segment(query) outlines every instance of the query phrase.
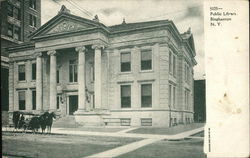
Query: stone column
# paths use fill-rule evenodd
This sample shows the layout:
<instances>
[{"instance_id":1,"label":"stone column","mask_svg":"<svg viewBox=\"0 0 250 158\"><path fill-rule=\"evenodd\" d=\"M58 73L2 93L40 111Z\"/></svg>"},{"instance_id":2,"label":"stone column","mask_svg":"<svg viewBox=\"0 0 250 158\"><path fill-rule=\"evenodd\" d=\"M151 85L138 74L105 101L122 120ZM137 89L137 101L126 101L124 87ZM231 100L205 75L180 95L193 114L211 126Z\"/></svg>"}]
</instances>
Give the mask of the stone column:
<instances>
[{"instance_id":1,"label":"stone column","mask_svg":"<svg viewBox=\"0 0 250 158\"><path fill-rule=\"evenodd\" d=\"M37 55L36 53L36 106L38 111L41 111L42 109L42 53L38 53Z\"/></svg>"},{"instance_id":2,"label":"stone column","mask_svg":"<svg viewBox=\"0 0 250 158\"><path fill-rule=\"evenodd\" d=\"M56 51L54 50L50 51L48 51L48 55L50 55L50 91L49 104L50 102L49 106L49 110L52 111L56 111L57 97L57 84L56 71L57 67L56 56Z\"/></svg>"},{"instance_id":3,"label":"stone column","mask_svg":"<svg viewBox=\"0 0 250 158\"><path fill-rule=\"evenodd\" d=\"M86 97L85 90L85 47L83 46L81 47L76 47L75 49L78 53L78 111L77 109L76 114L79 113L84 112L86 109L86 105L85 101Z\"/></svg>"},{"instance_id":4,"label":"stone column","mask_svg":"<svg viewBox=\"0 0 250 158\"><path fill-rule=\"evenodd\" d=\"M95 49L95 54L94 61L95 67L94 65L95 73L94 71L95 77L94 85L95 103L95 107L96 109L100 109L101 107L101 81L102 83L101 74L101 49L104 47L100 45L93 45L92 48Z\"/></svg>"}]
</instances>

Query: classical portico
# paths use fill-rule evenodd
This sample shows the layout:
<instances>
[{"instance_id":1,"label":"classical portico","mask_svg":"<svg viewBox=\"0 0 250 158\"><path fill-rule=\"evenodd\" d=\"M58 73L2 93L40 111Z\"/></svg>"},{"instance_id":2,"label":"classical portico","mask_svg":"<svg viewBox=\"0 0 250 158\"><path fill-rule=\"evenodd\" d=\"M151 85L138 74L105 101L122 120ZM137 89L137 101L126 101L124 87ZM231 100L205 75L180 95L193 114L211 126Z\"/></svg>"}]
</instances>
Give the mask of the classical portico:
<instances>
[{"instance_id":1,"label":"classical portico","mask_svg":"<svg viewBox=\"0 0 250 158\"><path fill-rule=\"evenodd\" d=\"M71 95L77 96L78 100L75 102L79 105L74 105L78 108L72 114L79 116L102 111L103 107L102 102L102 52L104 51L104 47L108 45L108 39L105 34L105 32L109 31L98 22L77 17L64 10L61 10L58 15L40 28L33 34L31 35L33 40L36 41L35 47L36 61L37 64L36 69L36 99L37 109L44 110L47 108L50 111L60 112L60 107L58 110L58 95L59 97L60 104L66 108L65 113L68 114L70 110L69 99ZM77 82L70 83L67 76L70 70L68 65L71 59L61 59L60 57L64 56L62 52L73 57L77 64L77 73ZM93 81L89 82L89 76L93 75ZM89 62L93 65L90 72ZM58 68L60 65L64 65L62 69ZM43 82L45 79L47 81L44 86ZM61 81L57 83L59 77ZM43 64L46 64L45 68ZM43 74L47 74L44 77Z\"/></svg>"},{"instance_id":2,"label":"classical portico","mask_svg":"<svg viewBox=\"0 0 250 158\"><path fill-rule=\"evenodd\" d=\"M102 51L104 48L104 46L99 44L94 44L92 45L88 45L88 49L93 49L94 57L93 59L94 67L94 84L93 82L94 88L94 105L87 104L87 99L86 101L87 96L86 91L88 91L86 87L86 75L91 75L86 73L86 62L85 58L87 50L86 45L73 47L76 54L78 63L77 64L77 74L78 78L76 83L78 91L78 108L75 114L77 115L86 114L89 112L93 112L97 108L99 112L102 108L101 101L102 94L101 96L102 87L101 83L102 81L101 72ZM60 55L60 51L56 50L50 50L46 53L49 60L49 111L57 111L57 94L58 96L57 87L58 86L57 79L57 66L58 68L57 60L57 56ZM42 80L43 67L42 64L43 58L41 52L36 53L36 85L37 93L36 98L37 110L43 110L43 104L42 97L43 93L42 91L43 87ZM62 49L67 49L66 47Z\"/></svg>"}]
</instances>

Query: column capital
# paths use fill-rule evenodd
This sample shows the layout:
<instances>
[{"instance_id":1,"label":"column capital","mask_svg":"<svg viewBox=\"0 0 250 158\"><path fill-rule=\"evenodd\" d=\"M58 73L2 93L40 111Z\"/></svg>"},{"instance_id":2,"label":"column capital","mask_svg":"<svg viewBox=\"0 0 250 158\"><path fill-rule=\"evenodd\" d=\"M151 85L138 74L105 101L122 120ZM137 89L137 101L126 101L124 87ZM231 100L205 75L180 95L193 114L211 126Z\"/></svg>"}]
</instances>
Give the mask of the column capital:
<instances>
[{"instance_id":1,"label":"column capital","mask_svg":"<svg viewBox=\"0 0 250 158\"><path fill-rule=\"evenodd\" d=\"M42 56L42 52L36 52L34 55L35 58L41 57Z\"/></svg>"},{"instance_id":2,"label":"column capital","mask_svg":"<svg viewBox=\"0 0 250 158\"><path fill-rule=\"evenodd\" d=\"M80 53L84 53L86 49L85 46L78 46L80 47L76 47L75 50L76 51Z\"/></svg>"},{"instance_id":3,"label":"column capital","mask_svg":"<svg viewBox=\"0 0 250 158\"><path fill-rule=\"evenodd\" d=\"M55 50L51 50L46 53L51 56L55 56L56 55L56 51Z\"/></svg>"},{"instance_id":4,"label":"column capital","mask_svg":"<svg viewBox=\"0 0 250 158\"><path fill-rule=\"evenodd\" d=\"M100 48L104 49L104 45L98 44L94 44L96 45L92 45L92 49L102 49Z\"/></svg>"}]
</instances>

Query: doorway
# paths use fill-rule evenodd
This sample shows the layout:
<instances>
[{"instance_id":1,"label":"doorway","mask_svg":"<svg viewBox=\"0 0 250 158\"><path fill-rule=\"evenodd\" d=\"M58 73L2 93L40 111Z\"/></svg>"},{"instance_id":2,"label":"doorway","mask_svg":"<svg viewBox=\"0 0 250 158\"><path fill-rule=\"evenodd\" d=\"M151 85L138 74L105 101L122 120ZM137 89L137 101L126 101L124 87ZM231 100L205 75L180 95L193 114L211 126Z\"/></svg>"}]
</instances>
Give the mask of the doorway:
<instances>
[{"instance_id":1,"label":"doorway","mask_svg":"<svg viewBox=\"0 0 250 158\"><path fill-rule=\"evenodd\" d=\"M78 95L73 95L69 96L69 115L73 115L76 110L77 112L78 106Z\"/></svg>"}]
</instances>

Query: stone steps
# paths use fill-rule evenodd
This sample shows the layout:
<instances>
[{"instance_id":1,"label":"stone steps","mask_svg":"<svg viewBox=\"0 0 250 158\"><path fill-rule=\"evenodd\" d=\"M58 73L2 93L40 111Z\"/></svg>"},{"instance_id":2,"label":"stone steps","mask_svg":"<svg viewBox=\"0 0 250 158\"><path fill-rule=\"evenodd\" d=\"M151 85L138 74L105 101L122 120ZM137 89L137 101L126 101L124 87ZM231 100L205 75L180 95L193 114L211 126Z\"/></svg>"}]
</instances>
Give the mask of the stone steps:
<instances>
[{"instance_id":1,"label":"stone steps","mask_svg":"<svg viewBox=\"0 0 250 158\"><path fill-rule=\"evenodd\" d=\"M73 116L64 116L66 117L62 117L58 119L53 122L53 127L60 128L74 128L79 127L79 124L75 121L75 117Z\"/></svg>"}]
</instances>

